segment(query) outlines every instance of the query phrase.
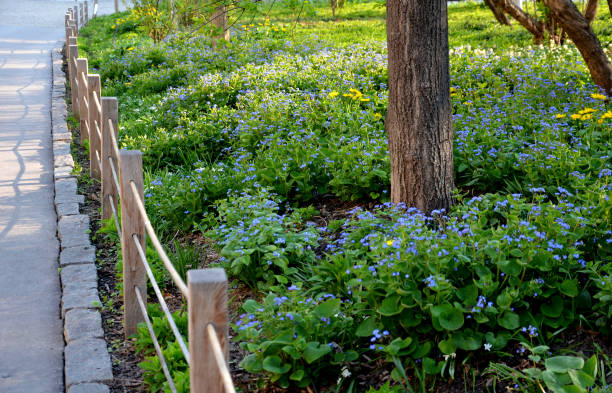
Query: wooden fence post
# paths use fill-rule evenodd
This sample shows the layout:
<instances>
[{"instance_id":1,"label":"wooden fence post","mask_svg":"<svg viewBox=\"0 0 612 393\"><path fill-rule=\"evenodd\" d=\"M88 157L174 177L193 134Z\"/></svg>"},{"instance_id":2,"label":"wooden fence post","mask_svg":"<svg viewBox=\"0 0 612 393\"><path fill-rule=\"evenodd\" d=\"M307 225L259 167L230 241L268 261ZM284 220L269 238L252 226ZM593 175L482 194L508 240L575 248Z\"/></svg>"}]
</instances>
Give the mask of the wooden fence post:
<instances>
[{"instance_id":1,"label":"wooden fence post","mask_svg":"<svg viewBox=\"0 0 612 393\"><path fill-rule=\"evenodd\" d=\"M210 345L207 329L208 324L213 324L218 336L221 347L227 363L229 356L227 302L227 278L224 269L220 268L193 270L188 271L187 277L189 290L188 313L189 348L191 360L190 369L190 387L192 393L224 393L223 380L213 352Z\"/></svg>"},{"instance_id":2,"label":"wooden fence post","mask_svg":"<svg viewBox=\"0 0 612 393\"><path fill-rule=\"evenodd\" d=\"M84 24L87 25L89 21L89 14L88 5L88 1L85 1L84 4Z\"/></svg>"},{"instance_id":3,"label":"wooden fence post","mask_svg":"<svg viewBox=\"0 0 612 393\"><path fill-rule=\"evenodd\" d=\"M120 171L121 224L122 230L121 242L123 258L124 324L124 331L126 340L130 335L137 333L137 323L144 321L135 292L135 286L139 289L146 305L147 283L146 272L133 239L133 234L137 235L143 250L146 246L144 221L137 207L130 183L134 182L138 190L140 198L144 201L143 190L142 153L138 151L121 150L119 159Z\"/></svg>"},{"instance_id":4,"label":"wooden fence post","mask_svg":"<svg viewBox=\"0 0 612 393\"><path fill-rule=\"evenodd\" d=\"M116 142L118 139L118 103L116 97L103 97L101 101L102 103L102 123L101 127L102 133L101 153L102 167L101 185L102 197L102 219L105 220L112 218L113 212L113 208L110 204L109 195L112 196L115 211L118 211L118 200L119 190L116 189L110 165L108 160L111 156L118 171L119 157L116 157L115 150L112 145L111 131L113 132ZM112 124L112 130L109 126L108 119L110 119Z\"/></svg>"},{"instance_id":5,"label":"wooden fence post","mask_svg":"<svg viewBox=\"0 0 612 393\"><path fill-rule=\"evenodd\" d=\"M87 139L89 139L89 123L88 119L89 115L88 104L87 99L88 95L87 80L88 62L86 58L77 58L77 67L78 89L79 117L80 122L81 144Z\"/></svg>"},{"instance_id":6,"label":"wooden fence post","mask_svg":"<svg viewBox=\"0 0 612 393\"><path fill-rule=\"evenodd\" d=\"M70 77L71 89L72 111L74 116L78 119L79 113L78 92L77 83L78 85L77 76L77 72L75 64L76 60L78 57L78 45L74 44L70 41L76 41L76 37L71 37L69 40L69 73Z\"/></svg>"},{"instance_id":7,"label":"wooden fence post","mask_svg":"<svg viewBox=\"0 0 612 393\"><path fill-rule=\"evenodd\" d=\"M82 2L78 4L79 8L79 15L80 25L81 27L85 26L84 9L83 4Z\"/></svg>"},{"instance_id":8,"label":"wooden fence post","mask_svg":"<svg viewBox=\"0 0 612 393\"><path fill-rule=\"evenodd\" d=\"M95 75L88 75L88 92L89 114L88 118L89 122L90 142L90 176L96 179L100 179L101 173L100 165L103 165L101 151L101 140L100 136L102 128L101 120L102 120L101 106L99 111L95 101L101 103L100 75Z\"/></svg>"},{"instance_id":9,"label":"wooden fence post","mask_svg":"<svg viewBox=\"0 0 612 393\"><path fill-rule=\"evenodd\" d=\"M73 8L73 19L74 19L77 30L78 31L80 26L79 19L78 8L79 7L75 5Z\"/></svg>"}]
</instances>

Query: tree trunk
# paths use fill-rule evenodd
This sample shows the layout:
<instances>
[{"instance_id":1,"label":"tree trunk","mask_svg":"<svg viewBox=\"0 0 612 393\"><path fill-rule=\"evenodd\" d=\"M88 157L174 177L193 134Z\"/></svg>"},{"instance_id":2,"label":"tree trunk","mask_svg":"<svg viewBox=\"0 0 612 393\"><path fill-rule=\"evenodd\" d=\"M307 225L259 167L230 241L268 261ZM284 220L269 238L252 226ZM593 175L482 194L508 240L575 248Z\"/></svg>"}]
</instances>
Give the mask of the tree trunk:
<instances>
[{"instance_id":1,"label":"tree trunk","mask_svg":"<svg viewBox=\"0 0 612 393\"><path fill-rule=\"evenodd\" d=\"M386 128L388 136L391 168L391 202L402 203L428 213L435 209L448 209L452 203L453 177L453 154L450 89L447 7L446 0L387 0L387 35L388 43L389 103L386 121Z\"/></svg>"},{"instance_id":2,"label":"tree trunk","mask_svg":"<svg viewBox=\"0 0 612 393\"><path fill-rule=\"evenodd\" d=\"M553 16L577 47L585 61L592 77L595 83L601 87L610 95L612 95L612 67L600 44L600 43L590 26L588 21L580 12L571 0L544 0L545 5L548 6Z\"/></svg>"},{"instance_id":3,"label":"tree trunk","mask_svg":"<svg viewBox=\"0 0 612 393\"><path fill-rule=\"evenodd\" d=\"M211 17L212 24L216 27L218 33L216 33L212 40L213 49L217 49L217 43L219 39L223 39L226 41L230 41L230 30L228 24L228 16L225 4L216 7Z\"/></svg>"},{"instance_id":4,"label":"tree trunk","mask_svg":"<svg viewBox=\"0 0 612 393\"><path fill-rule=\"evenodd\" d=\"M513 0L489 0L494 4L515 19L533 35L536 42L541 42L544 38L545 28L538 20L533 18L516 5Z\"/></svg>"},{"instance_id":5,"label":"tree trunk","mask_svg":"<svg viewBox=\"0 0 612 393\"><path fill-rule=\"evenodd\" d=\"M585 9L584 16L590 25L596 16L598 8L599 0L588 0L588 2Z\"/></svg>"},{"instance_id":6,"label":"tree trunk","mask_svg":"<svg viewBox=\"0 0 612 393\"><path fill-rule=\"evenodd\" d=\"M612 0L608 0L609 12L612 17Z\"/></svg>"},{"instance_id":7,"label":"tree trunk","mask_svg":"<svg viewBox=\"0 0 612 393\"><path fill-rule=\"evenodd\" d=\"M505 13L499 8L489 0L484 0L484 3L490 8L496 19L500 24L510 26L511 24Z\"/></svg>"}]
</instances>

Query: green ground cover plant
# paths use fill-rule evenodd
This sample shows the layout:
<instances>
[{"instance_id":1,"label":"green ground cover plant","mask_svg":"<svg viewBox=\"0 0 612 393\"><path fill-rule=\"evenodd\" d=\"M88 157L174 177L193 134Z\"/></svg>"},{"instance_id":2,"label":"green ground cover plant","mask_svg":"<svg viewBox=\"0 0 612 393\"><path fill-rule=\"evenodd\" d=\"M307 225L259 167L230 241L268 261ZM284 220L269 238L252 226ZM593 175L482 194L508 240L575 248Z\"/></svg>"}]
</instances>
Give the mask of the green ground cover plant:
<instances>
[{"instance_id":1,"label":"green ground cover plant","mask_svg":"<svg viewBox=\"0 0 612 393\"><path fill-rule=\"evenodd\" d=\"M290 389L307 388L359 391L359 377L373 368L387 370L390 376L374 382L371 391L427 391L451 380L478 358L493 362L487 371L511 389L526 391L583 392L593 388L605 391L609 369L601 351L578 354L559 353L563 336L582 328L608 336L612 309L612 152L611 140L612 104L592 82L576 49L569 45L559 47L531 46L529 34L518 27L497 26L485 5L470 2L449 7L451 79L453 106L456 206L427 216L414 209L388 203L389 161L384 122L387 104L387 65L383 6L380 2L347 3L333 22L329 6L310 2L299 12L287 2L246 16L233 26L233 42L212 51L210 40L188 31L173 31L156 43L130 13L97 18L82 30L79 44L103 79L104 95L118 95L120 106L120 146L144 151L147 208L156 229L171 239L178 232L195 232L215 241L221 258L216 262L257 295L245 302L232 327L243 352L241 367L267 383ZM356 208L326 222L313 206L322 200L352 201ZM603 2L593 26L606 49L612 44L610 13ZM155 358L149 356L143 365L151 391L165 390ZM144 327L136 343L144 355L153 355ZM512 357L533 362L529 369L503 368ZM186 390L186 365L177 360L173 370ZM175 252L187 267L198 251ZM168 336L165 347L171 357L180 351Z\"/></svg>"}]
</instances>

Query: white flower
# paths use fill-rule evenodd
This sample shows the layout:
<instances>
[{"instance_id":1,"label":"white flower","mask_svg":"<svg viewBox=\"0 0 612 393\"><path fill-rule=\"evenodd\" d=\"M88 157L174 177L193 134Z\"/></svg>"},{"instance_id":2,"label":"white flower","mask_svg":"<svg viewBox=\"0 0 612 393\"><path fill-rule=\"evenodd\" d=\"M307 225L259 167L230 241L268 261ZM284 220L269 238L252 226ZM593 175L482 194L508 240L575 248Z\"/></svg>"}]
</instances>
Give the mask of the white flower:
<instances>
[{"instance_id":1,"label":"white flower","mask_svg":"<svg viewBox=\"0 0 612 393\"><path fill-rule=\"evenodd\" d=\"M351 372L347 369L349 368L344 368L342 371L342 377L346 378L350 376L351 374Z\"/></svg>"},{"instance_id":2,"label":"white flower","mask_svg":"<svg viewBox=\"0 0 612 393\"><path fill-rule=\"evenodd\" d=\"M487 351L491 351L490 350L492 346L493 345L489 343L485 343L484 345L484 349Z\"/></svg>"}]
</instances>

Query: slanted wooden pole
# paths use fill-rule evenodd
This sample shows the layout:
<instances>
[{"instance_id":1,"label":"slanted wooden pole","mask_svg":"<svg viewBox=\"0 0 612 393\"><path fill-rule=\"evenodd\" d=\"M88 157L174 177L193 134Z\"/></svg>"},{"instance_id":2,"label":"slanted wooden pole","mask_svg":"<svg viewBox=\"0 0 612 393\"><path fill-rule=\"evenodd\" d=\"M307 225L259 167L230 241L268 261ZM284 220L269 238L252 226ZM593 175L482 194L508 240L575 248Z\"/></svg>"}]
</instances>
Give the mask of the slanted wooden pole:
<instances>
[{"instance_id":1,"label":"slanted wooden pole","mask_svg":"<svg viewBox=\"0 0 612 393\"><path fill-rule=\"evenodd\" d=\"M105 220L112 218L113 212L113 207L111 207L109 197L111 195L115 211L118 211L118 201L119 191L115 186L111 167L109 161L110 156L113 160L116 170L119 170L118 166L119 158L115 154L115 150L112 145L111 131L114 135L116 140L118 140L118 103L116 97L102 97L102 141L101 145L102 175L101 189L102 195L102 219ZM111 119L112 127L109 127L108 120Z\"/></svg>"},{"instance_id":2,"label":"slanted wooden pole","mask_svg":"<svg viewBox=\"0 0 612 393\"><path fill-rule=\"evenodd\" d=\"M144 201L143 192L142 152L138 151L120 150L120 170L121 221L122 233L121 243L123 256L124 325L124 331L126 340L130 335L137 333L137 323L144 321L135 292L134 288L138 287L143 297L143 300L146 304L147 282L146 272L133 239L133 234L137 235L142 249L146 248L144 221L140 214L136 204L134 195L130 183L134 182L138 190L140 198Z\"/></svg>"},{"instance_id":3,"label":"slanted wooden pole","mask_svg":"<svg viewBox=\"0 0 612 393\"><path fill-rule=\"evenodd\" d=\"M78 118L79 114L77 79L76 60L78 56L78 46L71 42L76 42L76 38L72 36L69 40L69 71L71 87L71 91L72 111L75 118Z\"/></svg>"},{"instance_id":4,"label":"slanted wooden pole","mask_svg":"<svg viewBox=\"0 0 612 393\"><path fill-rule=\"evenodd\" d=\"M81 138L80 137L81 144L87 139L89 139L89 124L88 119L89 115L88 95L87 81L88 61L84 58L77 58L77 71L76 76L78 79L78 92L79 114Z\"/></svg>"},{"instance_id":5,"label":"slanted wooden pole","mask_svg":"<svg viewBox=\"0 0 612 393\"><path fill-rule=\"evenodd\" d=\"M189 290L188 309L188 315L189 349L191 358L190 373L190 382L191 392L224 393L224 388L220 370L216 362L210 343L207 330L209 324L213 325L217 333L221 348L227 362L229 358L227 305L227 278L225 272L221 267L212 269L194 270L188 271L187 277Z\"/></svg>"},{"instance_id":6,"label":"slanted wooden pole","mask_svg":"<svg viewBox=\"0 0 612 393\"><path fill-rule=\"evenodd\" d=\"M89 14L88 5L88 1L85 1L84 4L84 24L87 25L89 20Z\"/></svg>"},{"instance_id":7,"label":"slanted wooden pole","mask_svg":"<svg viewBox=\"0 0 612 393\"><path fill-rule=\"evenodd\" d=\"M88 91L89 115L88 119L89 123L90 139L90 176L95 179L100 179L101 173L100 165L102 165L101 146L101 140L100 136L102 127L101 122L102 118L101 107L98 109L96 102L101 103L100 75L88 75Z\"/></svg>"}]
</instances>

